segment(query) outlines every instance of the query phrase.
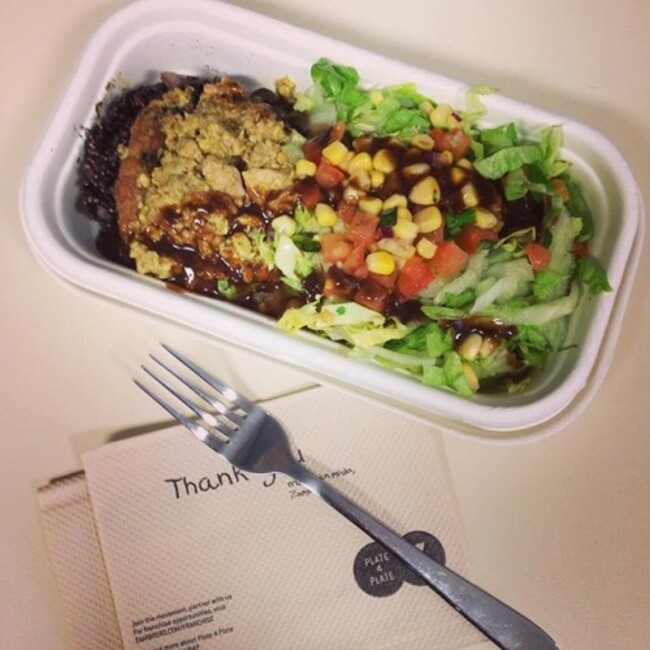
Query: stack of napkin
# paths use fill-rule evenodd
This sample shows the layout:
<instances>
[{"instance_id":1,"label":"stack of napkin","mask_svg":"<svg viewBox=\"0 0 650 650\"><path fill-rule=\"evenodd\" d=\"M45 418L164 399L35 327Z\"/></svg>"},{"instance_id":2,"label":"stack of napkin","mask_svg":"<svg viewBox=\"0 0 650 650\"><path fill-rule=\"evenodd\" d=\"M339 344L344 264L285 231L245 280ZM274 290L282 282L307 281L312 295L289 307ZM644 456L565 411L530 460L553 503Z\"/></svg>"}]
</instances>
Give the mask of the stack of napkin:
<instances>
[{"instance_id":1,"label":"stack of napkin","mask_svg":"<svg viewBox=\"0 0 650 650\"><path fill-rule=\"evenodd\" d=\"M71 648L119 648L144 650L273 649L456 649L483 646L484 638L447 604L384 549L315 496L285 476L248 474L237 470L181 428L176 427L108 444L83 455L84 472L49 484L38 492L44 530L69 627ZM334 389L320 387L264 403L265 408L285 424L298 457L340 491L457 572L470 577L457 514L434 432L429 427Z\"/></svg>"}]
</instances>

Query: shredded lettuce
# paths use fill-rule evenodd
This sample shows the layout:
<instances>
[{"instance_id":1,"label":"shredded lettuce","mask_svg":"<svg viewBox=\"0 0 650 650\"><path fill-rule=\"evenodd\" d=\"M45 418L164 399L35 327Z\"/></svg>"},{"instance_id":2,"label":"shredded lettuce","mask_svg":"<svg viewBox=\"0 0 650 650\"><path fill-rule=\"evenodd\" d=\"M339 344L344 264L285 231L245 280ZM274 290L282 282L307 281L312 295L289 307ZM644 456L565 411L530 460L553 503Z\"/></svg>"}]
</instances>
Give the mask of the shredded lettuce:
<instances>
[{"instance_id":1,"label":"shredded lettuce","mask_svg":"<svg viewBox=\"0 0 650 650\"><path fill-rule=\"evenodd\" d=\"M363 351L364 357L405 373L415 376L426 385L446 389L468 397L474 393L467 380L461 357L454 349L450 333L435 323L429 323L408 333L400 340L395 340L382 347L373 347Z\"/></svg>"},{"instance_id":2,"label":"shredded lettuce","mask_svg":"<svg viewBox=\"0 0 650 650\"><path fill-rule=\"evenodd\" d=\"M569 164L567 161L560 159L560 152L563 141L562 131L558 124L543 128L541 140L539 146L542 154L538 165L541 170L544 177L550 179L559 176L568 170Z\"/></svg>"},{"instance_id":3,"label":"shredded lettuce","mask_svg":"<svg viewBox=\"0 0 650 650\"><path fill-rule=\"evenodd\" d=\"M450 296L457 296L462 294L468 290L475 290L482 275L488 267L488 251L482 250L471 256L463 273L456 278L452 280L438 293L434 299L434 304L439 305L448 303Z\"/></svg>"},{"instance_id":4,"label":"shredded lettuce","mask_svg":"<svg viewBox=\"0 0 650 650\"><path fill-rule=\"evenodd\" d=\"M307 140L304 136L294 129L291 130L289 141L281 148L290 161L294 164L299 160L304 157L302 147Z\"/></svg>"},{"instance_id":5,"label":"shredded lettuce","mask_svg":"<svg viewBox=\"0 0 650 650\"><path fill-rule=\"evenodd\" d=\"M593 235L594 229L593 218L589 206L585 200L578 185L569 175L565 173L560 177L569 193L570 197L566 204L567 209L571 215L580 219L582 223L582 228L578 237L579 241L584 242L589 241Z\"/></svg>"},{"instance_id":6,"label":"shredded lettuce","mask_svg":"<svg viewBox=\"0 0 650 650\"><path fill-rule=\"evenodd\" d=\"M303 251L287 234L277 233L275 239L274 265L281 271L285 279L292 281L290 286L294 286L298 282L311 274L318 262L315 252Z\"/></svg>"},{"instance_id":7,"label":"shredded lettuce","mask_svg":"<svg viewBox=\"0 0 650 650\"><path fill-rule=\"evenodd\" d=\"M253 242L256 250L268 268L271 269L275 268L275 250L272 241L267 238L264 232L260 229L257 228L250 231L248 234L249 239Z\"/></svg>"},{"instance_id":8,"label":"shredded lettuce","mask_svg":"<svg viewBox=\"0 0 650 650\"><path fill-rule=\"evenodd\" d=\"M508 123L503 125L488 129L481 130L481 141L484 147L484 152L487 157L497 152L498 150L510 147L518 146L520 143L518 132L514 123Z\"/></svg>"},{"instance_id":9,"label":"shredded lettuce","mask_svg":"<svg viewBox=\"0 0 650 650\"><path fill-rule=\"evenodd\" d=\"M588 290L590 296L595 296L602 292L608 292L612 290L605 271L598 261L592 258L582 258L577 261L576 268L578 277Z\"/></svg>"},{"instance_id":10,"label":"shredded lettuce","mask_svg":"<svg viewBox=\"0 0 650 650\"><path fill-rule=\"evenodd\" d=\"M496 92L495 89L485 85L479 85L470 88L466 94L465 105L465 109L460 112L465 127L470 128L487 114L487 110L482 101L482 96L493 94Z\"/></svg>"},{"instance_id":11,"label":"shredded lettuce","mask_svg":"<svg viewBox=\"0 0 650 650\"><path fill-rule=\"evenodd\" d=\"M288 309L279 320L279 327L289 331L305 328L323 334L333 340L343 340L361 349L382 345L391 340L403 338L411 328L394 319L386 319L382 314L354 302L332 303L322 305L315 301L306 304L301 307Z\"/></svg>"},{"instance_id":12,"label":"shredded lettuce","mask_svg":"<svg viewBox=\"0 0 650 650\"><path fill-rule=\"evenodd\" d=\"M548 288L546 299L553 299L565 294L571 281L575 266L575 261L572 251L576 233L576 222L572 220L567 210L563 210L559 214L551 231L552 240L549 247L551 254L551 260L546 270L554 274L557 280L554 286Z\"/></svg>"},{"instance_id":13,"label":"shredded lettuce","mask_svg":"<svg viewBox=\"0 0 650 650\"><path fill-rule=\"evenodd\" d=\"M391 135L403 138L407 138L415 134L425 132L431 127L427 115L419 108L422 103L430 100L419 92L414 83L407 83L381 88L365 89L360 86L360 76L353 67L337 64L326 58L321 58L310 68L313 85L308 91L298 96L294 108L299 111L307 112L312 124L331 124L338 120L344 120L351 135L355 137L367 133L382 137Z\"/></svg>"},{"instance_id":14,"label":"shredded lettuce","mask_svg":"<svg viewBox=\"0 0 650 650\"><path fill-rule=\"evenodd\" d=\"M463 363L460 356L457 352L451 351L445 355L443 367L445 381L448 386L460 395L467 396L473 395L474 391L468 382L466 374L463 368Z\"/></svg>"},{"instance_id":15,"label":"shredded lettuce","mask_svg":"<svg viewBox=\"0 0 650 650\"><path fill-rule=\"evenodd\" d=\"M507 173L519 169L523 166L540 160L542 154L538 145L525 144L510 146L498 150L494 153L476 162L475 167L478 172L484 177L492 180L501 178Z\"/></svg>"},{"instance_id":16,"label":"shredded lettuce","mask_svg":"<svg viewBox=\"0 0 650 650\"><path fill-rule=\"evenodd\" d=\"M349 129L352 135L356 136L366 133L373 133L379 136L396 135L403 137L424 132L430 128L430 123L426 115L420 110L419 105L426 99L417 92L412 84L384 88L380 91L371 92L367 101L353 110L349 116Z\"/></svg>"},{"instance_id":17,"label":"shredded lettuce","mask_svg":"<svg viewBox=\"0 0 650 650\"><path fill-rule=\"evenodd\" d=\"M297 279L296 268L298 264L302 253L289 237L280 233L276 238L274 261L275 266L281 271L284 276L293 279Z\"/></svg>"},{"instance_id":18,"label":"shredded lettuce","mask_svg":"<svg viewBox=\"0 0 650 650\"><path fill-rule=\"evenodd\" d=\"M498 303L503 302L512 298L517 294L519 283L516 277L506 276L497 280L483 292L478 297L472 306L469 312L470 315L483 312L494 303Z\"/></svg>"},{"instance_id":19,"label":"shredded lettuce","mask_svg":"<svg viewBox=\"0 0 650 650\"><path fill-rule=\"evenodd\" d=\"M519 303L510 304L506 303L502 306L484 310L485 314L515 325L542 325L558 318L570 315L576 308L580 293L577 283L573 283L569 294L555 300L523 307Z\"/></svg>"}]
</instances>

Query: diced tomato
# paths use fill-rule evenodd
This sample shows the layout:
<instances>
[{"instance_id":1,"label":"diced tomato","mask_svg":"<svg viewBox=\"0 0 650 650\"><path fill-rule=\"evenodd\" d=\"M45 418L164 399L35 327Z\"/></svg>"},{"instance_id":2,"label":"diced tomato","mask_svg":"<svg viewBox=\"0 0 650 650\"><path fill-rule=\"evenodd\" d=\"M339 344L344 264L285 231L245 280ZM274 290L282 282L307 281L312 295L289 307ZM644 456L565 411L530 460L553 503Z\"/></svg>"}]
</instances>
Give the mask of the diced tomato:
<instances>
[{"instance_id":1,"label":"diced tomato","mask_svg":"<svg viewBox=\"0 0 650 650\"><path fill-rule=\"evenodd\" d=\"M309 160L315 164L319 163L321 159L324 146L320 138L315 138L310 140L309 140L303 144L302 149L305 158Z\"/></svg>"},{"instance_id":2,"label":"diced tomato","mask_svg":"<svg viewBox=\"0 0 650 650\"><path fill-rule=\"evenodd\" d=\"M461 128L455 128L445 131L439 128L434 128L430 134L434 141L434 150L441 152L447 150L451 151L454 159L457 160L464 157L469 150L471 142L469 137Z\"/></svg>"},{"instance_id":3,"label":"diced tomato","mask_svg":"<svg viewBox=\"0 0 650 650\"><path fill-rule=\"evenodd\" d=\"M342 267L344 271L350 274L355 274L365 263L365 244L360 244L356 243L347 257L343 262Z\"/></svg>"},{"instance_id":4,"label":"diced tomato","mask_svg":"<svg viewBox=\"0 0 650 650\"><path fill-rule=\"evenodd\" d=\"M530 242L525 247L525 251L531 265L535 271L539 271L545 269L551 261L551 253L549 249L535 242Z\"/></svg>"},{"instance_id":5,"label":"diced tomato","mask_svg":"<svg viewBox=\"0 0 650 650\"><path fill-rule=\"evenodd\" d=\"M461 249L470 255L475 253L480 243L485 240L494 241L498 240L498 234L493 230L479 227L472 224L470 224L463 227L463 228L455 240Z\"/></svg>"},{"instance_id":6,"label":"diced tomato","mask_svg":"<svg viewBox=\"0 0 650 650\"><path fill-rule=\"evenodd\" d=\"M450 278L456 276L464 269L469 257L468 253L463 250L453 241L448 240L440 243L437 248L435 254L430 263L434 273L444 278Z\"/></svg>"},{"instance_id":7,"label":"diced tomato","mask_svg":"<svg viewBox=\"0 0 650 650\"><path fill-rule=\"evenodd\" d=\"M311 210L322 200L322 190L321 188L313 177L306 177L297 181L295 185L296 190L300 196L302 202L305 207Z\"/></svg>"},{"instance_id":8,"label":"diced tomato","mask_svg":"<svg viewBox=\"0 0 650 650\"><path fill-rule=\"evenodd\" d=\"M435 274L431 267L420 257L416 255L406 261L401 271L397 280L397 286L400 293L405 299L410 299L419 293L429 285L435 277Z\"/></svg>"},{"instance_id":9,"label":"diced tomato","mask_svg":"<svg viewBox=\"0 0 650 650\"><path fill-rule=\"evenodd\" d=\"M350 224L354 218L357 212L357 208L354 204L341 200L337 207L337 211L338 215L345 223Z\"/></svg>"},{"instance_id":10,"label":"diced tomato","mask_svg":"<svg viewBox=\"0 0 650 650\"><path fill-rule=\"evenodd\" d=\"M574 257L579 258L586 258L589 254L588 242L583 242L575 241L573 247L573 253Z\"/></svg>"},{"instance_id":11,"label":"diced tomato","mask_svg":"<svg viewBox=\"0 0 650 650\"><path fill-rule=\"evenodd\" d=\"M369 276L369 272L368 267L364 258L364 262L354 270L353 275L356 278L360 280L366 280Z\"/></svg>"},{"instance_id":12,"label":"diced tomato","mask_svg":"<svg viewBox=\"0 0 650 650\"><path fill-rule=\"evenodd\" d=\"M367 280L363 281L359 289L354 296L354 301L370 309L383 313L386 309L390 293L388 289L379 284L372 279L368 278Z\"/></svg>"},{"instance_id":13,"label":"diced tomato","mask_svg":"<svg viewBox=\"0 0 650 650\"><path fill-rule=\"evenodd\" d=\"M387 275L383 275L376 273L369 273L369 277L379 284L391 290L396 284L399 272L396 268L391 274Z\"/></svg>"},{"instance_id":14,"label":"diced tomato","mask_svg":"<svg viewBox=\"0 0 650 650\"><path fill-rule=\"evenodd\" d=\"M376 239L378 226L380 221L379 217L368 213L357 211L350 223L349 228L347 233L347 237L356 244L366 247Z\"/></svg>"},{"instance_id":15,"label":"diced tomato","mask_svg":"<svg viewBox=\"0 0 650 650\"><path fill-rule=\"evenodd\" d=\"M346 240L344 235L339 233L323 233L320 240L321 250L324 259L327 263L334 264L338 262L342 262L350 255L353 250L354 246L350 241Z\"/></svg>"},{"instance_id":16,"label":"diced tomato","mask_svg":"<svg viewBox=\"0 0 650 650\"><path fill-rule=\"evenodd\" d=\"M571 194L565 182L561 179L556 177L550 181L551 186L554 191L560 198L562 202L566 203L571 200Z\"/></svg>"},{"instance_id":17,"label":"diced tomato","mask_svg":"<svg viewBox=\"0 0 650 650\"><path fill-rule=\"evenodd\" d=\"M358 281L353 277L345 272L337 266L332 266L327 270L323 288L323 295L327 297L336 297L349 300L352 300L359 287Z\"/></svg>"},{"instance_id":18,"label":"diced tomato","mask_svg":"<svg viewBox=\"0 0 650 650\"><path fill-rule=\"evenodd\" d=\"M340 169L330 163L326 159L321 158L314 177L320 186L326 189L330 189L335 187L341 183L345 177L345 173Z\"/></svg>"}]
</instances>

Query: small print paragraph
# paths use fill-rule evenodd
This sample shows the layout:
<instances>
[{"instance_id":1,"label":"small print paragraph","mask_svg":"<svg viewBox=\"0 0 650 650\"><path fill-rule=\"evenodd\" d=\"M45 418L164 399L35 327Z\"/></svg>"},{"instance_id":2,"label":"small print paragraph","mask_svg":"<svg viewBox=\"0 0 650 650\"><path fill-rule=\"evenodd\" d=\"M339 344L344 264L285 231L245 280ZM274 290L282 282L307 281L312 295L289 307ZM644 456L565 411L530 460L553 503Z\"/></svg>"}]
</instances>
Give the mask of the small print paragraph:
<instances>
[{"instance_id":1,"label":"small print paragraph","mask_svg":"<svg viewBox=\"0 0 650 650\"><path fill-rule=\"evenodd\" d=\"M146 616L132 622L132 630L136 644L159 639L184 631L193 630L193 635L181 640L171 641L155 646L151 650L199 650L202 642L233 633L233 627L226 625L215 625L215 616L226 611L228 606L232 601L232 594L224 594L210 599L198 601L172 610ZM199 632L195 628L204 628Z\"/></svg>"}]
</instances>

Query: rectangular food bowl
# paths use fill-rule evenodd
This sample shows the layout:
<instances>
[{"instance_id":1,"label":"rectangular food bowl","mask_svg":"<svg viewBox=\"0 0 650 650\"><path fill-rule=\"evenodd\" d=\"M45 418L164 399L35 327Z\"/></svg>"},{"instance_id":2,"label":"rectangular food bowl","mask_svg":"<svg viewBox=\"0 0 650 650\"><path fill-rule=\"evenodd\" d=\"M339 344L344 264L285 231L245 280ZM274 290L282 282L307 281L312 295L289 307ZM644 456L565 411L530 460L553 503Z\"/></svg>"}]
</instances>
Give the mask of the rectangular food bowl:
<instances>
[{"instance_id":1,"label":"rectangular food bowl","mask_svg":"<svg viewBox=\"0 0 650 650\"><path fill-rule=\"evenodd\" d=\"M383 85L413 81L425 95L463 107L467 85L248 11L212 0L140 0L117 12L102 25L90 41L54 113L25 176L22 189L23 225L34 253L50 272L77 287L184 325L231 344L244 347L306 371L320 381L343 387L432 423L443 430L493 441L531 440L562 428L588 404L605 376L615 346L640 251L643 229L643 208L637 186L624 159L610 142L590 128L571 120L498 95L486 97L487 124L515 121L525 133L550 124L562 124L564 136L563 156L572 163L573 170L595 215L596 233L591 248L606 269L613 291L595 299L584 298L573 316L568 341L576 346L555 356L548 368L536 377L527 391L517 395L478 395L469 399L422 385L411 378L349 356L345 348L308 333L284 333L273 320L233 305L167 289L164 283L109 263L95 249L96 225L75 209L77 166L83 143L83 128L90 125L111 81L124 80L132 85L157 81L161 71L203 75L219 73L232 76L248 85L273 87L276 79L287 74L303 87L308 86L310 65L323 55L355 66L366 83Z\"/></svg>"}]
</instances>

